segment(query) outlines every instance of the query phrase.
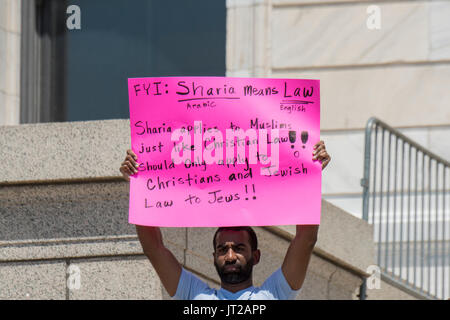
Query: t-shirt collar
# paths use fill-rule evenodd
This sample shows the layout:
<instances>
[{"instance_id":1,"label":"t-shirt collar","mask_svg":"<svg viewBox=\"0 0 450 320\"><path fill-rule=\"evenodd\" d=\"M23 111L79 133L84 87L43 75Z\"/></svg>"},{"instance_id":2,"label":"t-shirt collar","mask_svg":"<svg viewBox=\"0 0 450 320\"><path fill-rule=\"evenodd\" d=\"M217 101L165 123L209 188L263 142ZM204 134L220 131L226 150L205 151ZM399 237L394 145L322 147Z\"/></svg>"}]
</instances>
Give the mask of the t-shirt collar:
<instances>
[{"instance_id":1,"label":"t-shirt collar","mask_svg":"<svg viewBox=\"0 0 450 320\"><path fill-rule=\"evenodd\" d=\"M253 285L251 286L241 290L234 293L225 289L221 287L219 290L219 292L222 292L224 296L230 297L237 297L243 294L243 293L248 291L253 292L255 288Z\"/></svg>"}]
</instances>

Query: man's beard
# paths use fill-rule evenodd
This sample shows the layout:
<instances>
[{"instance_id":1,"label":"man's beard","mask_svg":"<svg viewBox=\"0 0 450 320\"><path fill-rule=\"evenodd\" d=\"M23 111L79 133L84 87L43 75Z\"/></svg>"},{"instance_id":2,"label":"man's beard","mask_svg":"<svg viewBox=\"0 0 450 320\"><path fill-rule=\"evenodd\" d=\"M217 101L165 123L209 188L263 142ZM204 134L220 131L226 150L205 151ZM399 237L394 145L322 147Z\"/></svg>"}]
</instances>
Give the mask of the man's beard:
<instances>
[{"instance_id":1,"label":"man's beard","mask_svg":"<svg viewBox=\"0 0 450 320\"><path fill-rule=\"evenodd\" d=\"M237 264L225 264L221 269L216 262L214 260L214 264L219 275L223 283L232 284L237 284L243 282L247 280L251 277L253 266L253 258L251 258L244 267L236 265ZM226 272L224 268L228 265L233 265L237 267L237 271Z\"/></svg>"}]
</instances>

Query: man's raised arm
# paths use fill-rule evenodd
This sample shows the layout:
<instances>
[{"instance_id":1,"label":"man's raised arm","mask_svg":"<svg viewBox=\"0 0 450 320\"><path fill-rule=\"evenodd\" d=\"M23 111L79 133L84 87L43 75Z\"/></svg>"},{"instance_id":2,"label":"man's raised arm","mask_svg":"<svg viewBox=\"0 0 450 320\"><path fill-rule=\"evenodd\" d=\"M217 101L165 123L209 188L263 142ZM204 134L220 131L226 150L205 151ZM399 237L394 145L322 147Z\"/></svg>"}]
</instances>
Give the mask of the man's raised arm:
<instances>
[{"instance_id":1,"label":"man's raised arm","mask_svg":"<svg viewBox=\"0 0 450 320\"><path fill-rule=\"evenodd\" d=\"M282 271L288 283L293 290L297 290L302 287L306 274L307 269L313 249L317 240L317 236L319 227L318 225L296 225L296 235L291 242L282 265Z\"/></svg>"},{"instance_id":2,"label":"man's raised arm","mask_svg":"<svg viewBox=\"0 0 450 320\"><path fill-rule=\"evenodd\" d=\"M289 247L282 265L282 271L288 283L293 290L297 290L301 288L305 279L307 269L309 264L310 258L317 240L319 225L296 225L296 236L293 238ZM327 152L323 141L319 141L314 147L313 160L319 160L322 164L322 170L327 166L331 159Z\"/></svg>"},{"instance_id":3,"label":"man's raised arm","mask_svg":"<svg viewBox=\"0 0 450 320\"><path fill-rule=\"evenodd\" d=\"M166 248L163 242L162 235L159 227L152 227L136 225L136 230L144 253L148 258L158 275L163 285L171 297L175 295L182 270L180 264L170 250ZM137 157L132 150L127 150L127 155L124 161L121 165L120 170L126 180L129 181L129 176L137 173Z\"/></svg>"}]
</instances>

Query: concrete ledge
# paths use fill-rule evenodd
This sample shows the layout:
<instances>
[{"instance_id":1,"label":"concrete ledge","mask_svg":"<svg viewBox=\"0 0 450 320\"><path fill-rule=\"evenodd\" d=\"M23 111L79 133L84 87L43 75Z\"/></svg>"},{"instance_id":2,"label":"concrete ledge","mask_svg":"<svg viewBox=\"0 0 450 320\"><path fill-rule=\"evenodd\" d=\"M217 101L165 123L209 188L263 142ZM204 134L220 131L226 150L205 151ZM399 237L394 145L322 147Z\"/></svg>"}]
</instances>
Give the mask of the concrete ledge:
<instances>
[{"instance_id":1,"label":"concrete ledge","mask_svg":"<svg viewBox=\"0 0 450 320\"><path fill-rule=\"evenodd\" d=\"M6 187L0 187L0 241L13 241L31 239L46 239L79 238L104 236L135 235L135 228L128 223L128 182L118 182L49 184L41 185L13 185Z\"/></svg>"},{"instance_id":2,"label":"concrete ledge","mask_svg":"<svg viewBox=\"0 0 450 320\"><path fill-rule=\"evenodd\" d=\"M0 171L0 184L23 183L39 183L53 181L62 181L107 178L120 178L121 174L118 170L127 150L130 146L130 133L129 120L103 120L97 121L31 124L25 124L14 126L0 126L0 163L8 164L8 169Z\"/></svg>"},{"instance_id":3,"label":"concrete ledge","mask_svg":"<svg viewBox=\"0 0 450 320\"><path fill-rule=\"evenodd\" d=\"M1 250L0 262L40 261L60 259L89 258L102 257L135 256L143 256L142 248L136 236L119 236L115 237L100 237L45 240L9 241L0 241L0 252ZM165 245L170 249L180 263L184 264L184 247L185 228L170 229L168 228L162 228Z\"/></svg>"},{"instance_id":4,"label":"concrete ledge","mask_svg":"<svg viewBox=\"0 0 450 320\"><path fill-rule=\"evenodd\" d=\"M142 250L139 241L136 240L136 237L126 236L125 237L89 239L69 239L50 241L46 241L32 240L24 242L0 242L0 249L2 253L0 257L0 262L43 260L75 258L103 256L112 256L137 254L142 255Z\"/></svg>"}]
</instances>

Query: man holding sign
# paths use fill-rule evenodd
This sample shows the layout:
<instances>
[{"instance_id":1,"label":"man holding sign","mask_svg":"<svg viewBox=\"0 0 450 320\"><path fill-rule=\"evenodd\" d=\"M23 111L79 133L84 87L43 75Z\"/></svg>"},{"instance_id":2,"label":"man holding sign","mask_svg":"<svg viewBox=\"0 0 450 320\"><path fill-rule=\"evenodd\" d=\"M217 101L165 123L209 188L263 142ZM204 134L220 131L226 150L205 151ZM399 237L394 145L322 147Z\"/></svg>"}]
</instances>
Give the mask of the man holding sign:
<instances>
[{"instance_id":1,"label":"man holding sign","mask_svg":"<svg viewBox=\"0 0 450 320\"><path fill-rule=\"evenodd\" d=\"M330 160L323 141L313 144L320 136L320 80L210 77L167 77L163 78L128 78L131 139L132 149L128 151L120 170L130 183L129 222L136 225L138 235L144 251L161 279L170 296L180 299L294 299L303 283L312 250L316 241L321 209L321 172ZM213 238L215 267L221 279L221 290L214 290L182 267L163 243L159 227L208 227L220 227ZM261 226L266 225L297 225L297 233L289 248L282 266L258 288L252 286L252 269L260 260L256 236L252 228L243 226Z\"/></svg>"},{"instance_id":2,"label":"man holding sign","mask_svg":"<svg viewBox=\"0 0 450 320\"><path fill-rule=\"evenodd\" d=\"M219 290L211 288L197 277L183 268L172 253L165 247L159 227L153 227L136 225L136 230L144 252L156 271L169 295L175 299L194 300L192 299L205 300L215 299L226 300L254 300L277 299L295 299L303 284L311 255L317 239L319 225L296 225L296 235L291 242L281 268L277 269L259 288L253 286L252 273L253 266L259 263L260 256L256 235L251 227L220 227L213 236L214 255L214 264L221 280L221 286ZM132 150L128 150L127 155L120 168L121 173L129 182L129 176L137 173L138 163L138 158ZM327 152L323 140L315 145L312 159L320 162L323 170L328 164L331 159Z\"/></svg>"}]
</instances>

